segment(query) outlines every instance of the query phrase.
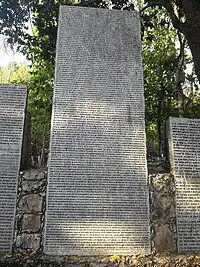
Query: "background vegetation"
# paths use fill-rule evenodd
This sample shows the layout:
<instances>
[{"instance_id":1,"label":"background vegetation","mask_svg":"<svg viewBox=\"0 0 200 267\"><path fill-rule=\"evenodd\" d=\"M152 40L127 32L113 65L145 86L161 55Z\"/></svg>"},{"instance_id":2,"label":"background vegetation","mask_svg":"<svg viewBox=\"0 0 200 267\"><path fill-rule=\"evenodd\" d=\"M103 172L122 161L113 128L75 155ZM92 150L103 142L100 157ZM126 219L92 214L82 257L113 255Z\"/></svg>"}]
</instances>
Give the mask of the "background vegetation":
<instances>
[{"instance_id":1,"label":"background vegetation","mask_svg":"<svg viewBox=\"0 0 200 267\"><path fill-rule=\"evenodd\" d=\"M30 66L22 65L18 65L14 62L7 67L0 67L0 83L20 83L27 84L29 92L28 105L28 110L31 116L31 149L32 165L37 167L44 163L43 157L48 153L49 143L52 99L54 76L55 53L58 19L58 12L60 4L89 6L103 8L124 9L129 11L134 10L140 11L141 21L142 48L144 71L145 105L146 109L146 127L147 137L148 157L152 159L166 157L166 122L169 116L182 116L192 118L200 118L200 95L198 77L195 73L195 66L197 75L197 61L198 53L190 55L190 49L192 45L190 39L181 26L188 23L183 4L183 1L162 1L155 7L154 1L132 0L134 1L120 0L104 1L102 0L82 2L75 0L25 0L21 1L15 0L3 0L0 4L0 33L6 36L8 44L12 46L17 44L18 50L24 54L30 62ZM194 23L190 22L191 29L199 27L198 20L194 20ZM170 14L169 6L165 4L170 3L172 9ZM194 6L192 11L197 10L199 6ZM174 9L176 13L174 18L173 16Z\"/></svg>"}]
</instances>

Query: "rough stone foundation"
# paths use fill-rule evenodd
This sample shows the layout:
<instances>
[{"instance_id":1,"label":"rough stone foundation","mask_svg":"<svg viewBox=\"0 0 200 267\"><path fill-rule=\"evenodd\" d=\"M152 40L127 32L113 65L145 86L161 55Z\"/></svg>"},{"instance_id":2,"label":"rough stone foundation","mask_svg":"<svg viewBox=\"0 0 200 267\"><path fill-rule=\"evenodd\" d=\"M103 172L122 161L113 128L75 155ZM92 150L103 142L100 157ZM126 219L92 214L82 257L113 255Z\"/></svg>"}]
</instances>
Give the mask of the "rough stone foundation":
<instances>
[{"instance_id":1,"label":"rough stone foundation","mask_svg":"<svg viewBox=\"0 0 200 267\"><path fill-rule=\"evenodd\" d=\"M45 215L46 205L46 198L47 176L47 171L43 169L38 170L34 169L23 172L20 172L19 177L18 189L16 214L15 221L15 230L13 251L18 252L23 252L42 251L43 247L43 235Z\"/></svg>"},{"instance_id":2,"label":"rough stone foundation","mask_svg":"<svg viewBox=\"0 0 200 267\"><path fill-rule=\"evenodd\" d=\"M175 189L174 178L172 174L166 173L160 174L153 174L149 175L150 205L150 212L151 230L152 238L151 236L152 244L152 254L169 253L173 253L177 251L177 237L176 224L175 201Z\"/></svg>"}]
</instances>

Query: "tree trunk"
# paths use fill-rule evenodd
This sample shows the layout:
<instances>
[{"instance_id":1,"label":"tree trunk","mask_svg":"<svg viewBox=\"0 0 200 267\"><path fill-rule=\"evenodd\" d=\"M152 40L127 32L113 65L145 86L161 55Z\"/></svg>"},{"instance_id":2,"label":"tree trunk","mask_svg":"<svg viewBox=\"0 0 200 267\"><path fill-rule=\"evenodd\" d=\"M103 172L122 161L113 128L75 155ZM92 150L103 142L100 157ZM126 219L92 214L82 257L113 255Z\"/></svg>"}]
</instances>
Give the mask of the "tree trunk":
<instances>
[{"instance_id":1,"label":"tree trunk","mask_svg":"<svg viewBox=\"0 0 200 267\"><path fill-rule=\"evenodd\" d=\"M158 149L159 159L161 159L162 155L162 123L161 118L158 118L157 122L158 132Z\"/></svg>"},{"instance_id":2,"label":"tree trunk","mask_svg":"<svg viewBox=\"0 0 200 267\"><path fill-rule=\"evenodd\" d=\"M195 67L195 71L198 78L200 84L200 30L199 28L199 32L194 34L196 37L197 38L195 42L191 41L190 40L189 36L188 38L188 42L193 58ZM194 37L193 37L191 38L193 41Z\"/></svg>"},{"instance_id":3,"label":"tree trunk","mask_svg":"<svg viewBox=\"0 0 200 267\"><path fill-rule=\"evenodd\" d=\"M31 163L31 116L29 112L26 112L25 117L24 127L23 140L22 147L21 160L21 164L20 169L23 170L28 169L30 167Z\"/></svg>"},{"instance_id":4,"label":"tree trunk","mask_svg":"<svg viewBox=\"0 0 200 267\"><path fill-rule=\"evenodd\" d=\"M159 158L163 157L162 156L162 142L163 138L162 127L163 119L164 119L162 115L164 96L165 98L165 92L164 87L161 83L161 87L160 89L158 102L157 119L157 124L158 130L157 128L158 136L158 148Z\"/></svg>"},{"instance_id":5,"label":"tree trunk","mask_svg":"<svg viewBox=\"0 0 200 267\"><path fill-rule=\"evenodd\" d=\"M184 113L184 95L182 89L181 84L178 84L177 87L178 103L178 113L179 117L183 117Z\"/></svg>"},{"instance_id":6,"label":"tree trunk","mask_svg":"<svg viewBox=\"0 0 200 267\"><path fill-rule=\"evenodd\" d=\"M198 0L182 0L183 9L186 19L186 21L184 25L183 31L182 31L186 38L192 54L194 62L195 67L195 71L197 75L197 76L200 83L200 1Z\"/></svg>"},{"instance_id":7,"label":"tree trunk","mask_svg":"<svg viewBox=\"0 0 200 267\"><path fill-rule=\"evenodd\" d=\"M180 45L180 53L178 57L179 62L178 63L176 74L176 83L177 93L178 105L178 109L179 117L183 117L184 111L184 96L182 88L182 83L183 79L182 77L183 73L183 69L185 53L184 54L185 49L185 45L186 39L181 37L183 36L181 35L179 31L178 34Z\"/></svg>"},{"instance_id":8,"label":"tree trunk","mask_svg":"<svg viewBox=\"0 0 200 267\"><path fill-rule=\"evenodd\" d=\"M192 54L194 62L195 70L196 73L199 81L200 83L200 21L199 22L199 26L193 25L195 26L191 25L190 24L190 28L188 27L185 33L186 38ZM200 16L199 15L199 20L200 20Z\"/></svg>"}]
</instances>

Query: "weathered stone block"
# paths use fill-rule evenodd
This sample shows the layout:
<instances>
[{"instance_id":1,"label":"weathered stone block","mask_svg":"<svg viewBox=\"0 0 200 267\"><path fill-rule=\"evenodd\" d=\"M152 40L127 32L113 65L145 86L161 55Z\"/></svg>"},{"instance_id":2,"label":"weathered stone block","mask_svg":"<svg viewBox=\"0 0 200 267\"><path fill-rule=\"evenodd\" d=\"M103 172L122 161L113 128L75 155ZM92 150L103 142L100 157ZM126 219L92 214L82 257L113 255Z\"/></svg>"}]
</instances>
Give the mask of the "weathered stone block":
<instances>
[{"instance_id":1,"label":"weathered stone block","mask_svg":"<svg viewBox=\"0 0 200 267\"><path fill-rule=\"evenodd\" d=\"M37 194L28 194L26 195L21 197L18 207L20 211L31 212L31 211L36 212L40 212L42 211L43 197Z\"/></svg>"},{"instance_id":2,"label":"weathered stone block","mask_svg":"<svg viewBox=\"0 0 200 267\"><path fill-rule=\"evenodd\" d=\"M173 215L175 211L174 209L173 200L171 196L172 195L163 195L158 193L155 199L154 200L155 202L154 213L155 211L154 216L160 219L161 221L161 219L166 222L167 221L169 222L171 219L171 215Z\"/></svg>"},{"instance_id":3,"label":"weathered stone block","mask_svg":"<svg viewBox=\"0 0 200 267\"><path fill-rule=\"evenodd\" d=\"M154 239L155 247L156 251L161 253L162 252L174 252L176 249L176 245L175 240L173 234L169 228L169 225L162 225L155 228L155 235Z\"/></svg>"},{"instance_id":4,"label":"weathered stone block","mask_svg":"<svg viewBox=\"0 0 200 267\"><path fill-rule=\"evenodd\" d=\"M36 180L34 179L40 180L45 179L46 171L45 169L35 169L37 170L29 169L31 170L27 170L23 172L22 171L23 178L27 179L28 180Z\"/></svg>"},{"instance_id":5,"label":"weathered stone block","mask_svg":"<svg viewBox=\"0 0 200 267\"><path fill-rule=\"evenodd\" d=\"M41 226L41 215L29 214L24 214L22 220L22 226L21 224L22 230L37 232L38 230L39 232L39 230Z\"/></svg>"},{"instance_id":6,"label":"weathered stone block","mask_svg":"<svg viewBox=\"0 0 200 267\"><path fill-rule=\"evenodd\" d=\"M27 234L25 233L19 236L17 236L16 243L16 247L20 247L24 249L28 249L37 250L41 247L40 246L41 235L37 234Z\"/></svg>"},{"instance_id":7,"label":"weathered stone block","mask_svg":"<svg viewBox=\"0 0 200 267\"><path fill-rule=\"evenodd\" d=\"M172 174L168 173L163 173L161 174L153 174L149 175L150 196L151 222L151 226L152 232L156 234L153 235L152 246L153 253L156 252L162 253L169 252L169 248L167 245L165 251L165 244L168 240L166 242L167 235L164 233L170 231L170 239L174 245L170 251L177 251L177 236L176 225L175 202L175 191L174 178ZM162 233L162 229L165 231Z\"/></svg>"},{"instance_id":8,"label":"weathered stone block","mask_svg":"<svg viewBox=\"0 0 200 267\"><path fill-rule=\"evenodd\" d=\"M26 181L22 181L21 186L22 186L22 190L25 191L29 192L33 191L37 191L38 189L42 189L42 188L45 184L46 182L44 180L40 180L32 181L28 180Z\"/></svg>"}]
</instances>

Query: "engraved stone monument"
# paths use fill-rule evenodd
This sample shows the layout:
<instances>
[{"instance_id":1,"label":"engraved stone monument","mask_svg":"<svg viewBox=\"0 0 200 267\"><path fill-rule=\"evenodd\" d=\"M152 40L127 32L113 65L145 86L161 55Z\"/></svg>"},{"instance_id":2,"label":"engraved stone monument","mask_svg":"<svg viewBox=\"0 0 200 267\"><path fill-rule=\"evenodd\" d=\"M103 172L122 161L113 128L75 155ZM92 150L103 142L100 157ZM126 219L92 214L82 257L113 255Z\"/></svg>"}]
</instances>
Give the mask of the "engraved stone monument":
<instances>
[{"instance_id":1,"label":"engraved stone monument","mask_svg":"<svg viewBox=\"0 0 200 267\"><path fill-rule=\"evenodd\" d=\"M23 85L15 85L5 84L0 86L0 252L11 252L12 246L13 233L14 223L14 217L15 209L17 180L19 171L20 163L22 140L23 136L24 114L26 103L27 88Z\"/></svg>"},{"instance_id":2,"label":"engraved stone monument","mask_svg":"<svg viewBox=\"0 0 200 267\"><path fill-rule=\"evenodd\" d=\"M143 75L141 57L140 28L139 14L134 12L87 8L61 6L60 13L57 48L56 75L53 108L48 195L45 241L45 252L49 254L72 255L110 255L115 254L130 255L150 252L150 243L146 156L143 87Z\"/></svg>"},{"instance_id":3,"label":"engraved stone monument","mask_svg":"<svg viewBox=\"0 0 200 267\"><path fill-rule=\"evenodd\" d=\"M171 167L175 176L176 192L177 229L178 233L178 246L179 252L189 251L194 252L200 250L200 133L200 120L196 119L176 118L170 118L169 123L169 144Z\"/></svg>"}]
</instances>

